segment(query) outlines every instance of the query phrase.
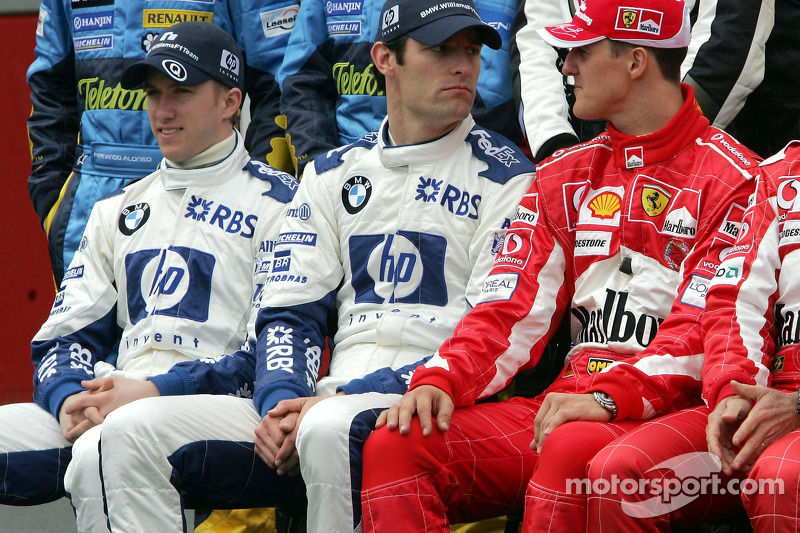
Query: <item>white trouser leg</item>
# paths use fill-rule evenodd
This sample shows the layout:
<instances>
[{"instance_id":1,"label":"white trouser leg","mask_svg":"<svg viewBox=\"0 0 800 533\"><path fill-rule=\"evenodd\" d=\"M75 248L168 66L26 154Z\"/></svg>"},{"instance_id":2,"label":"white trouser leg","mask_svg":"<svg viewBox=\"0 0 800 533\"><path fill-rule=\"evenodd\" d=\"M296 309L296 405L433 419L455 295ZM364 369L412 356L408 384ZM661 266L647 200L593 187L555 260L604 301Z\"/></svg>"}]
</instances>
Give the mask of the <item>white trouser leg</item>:
<instances>
[{"instance_id":1,"label":"white trouser leg","mask_svg":"<svg viewBox=\"0 0 800 533\"><path fill-rule=\"evenodd\" d=\"M368 393L332 397L318 403L306 413L299 428L296 445L300 459L301 471L305 483L308 502L307 533L345 532L354 530L353 488L351 484L351 468L361 469L361 448L359 444L357 457L351 455L351 427L357 415L374 408L387 408L399 401L401 395L393 394ZM355 439L363 441L366 437L365 433ZM360 523L355 531L361 530Z\"/></svg>"},{"instance_id":2,"label":"white trouser leg","mask_svg":"<svg viewBox=\"0 0 800 533\"><path fill-rule=\"evenodd\" d=\"M75 441L72 451L72 459L66 471L64 482L65 490L70 494L73 506L76 511L78 533L99 533L108 531L104 509L99 467L99 458L98 447L102 426L95 426L88 430Z\"/></svg>"},{"instance_id":3,"label":"white trouser leg","mask_svg":"<svg viewBox=\"0 0 800 533\"><path fill-rule=\"evenodd\" d=\"M41 450L70 447L71 445L63 436L61 428L55 417L35 403L19 403L0 406L0 449L0 453Z\"/></svg>"},{"instance_id":4,"label":"white trouser leg","mask_svg":"<svg viewBox=\"0 0 800 533\"><path fill-rule=\"evenodd\" d=\"M180 532L185 529L180 495L170 481L173 468L168 459L176 450L189 443L207 440L218 440L252 442L260 418L251 400L221 395L193 395L146 398L121 407L106 418L101 435L101 461L104 490L111 529L114 533L168 532Z\"/></svg>"},{"instance_id":5,"label":"white trouser leg","mask_svg":"<svg viewBox=\"0 0 800 533\"><path fill-rule=\"evenodd\" d=\"M34 505L55 500L63 496L63 474L70 456L69 450L72 445L63 437L61 428L55 417L35 403L21 403L0 406L0 473L2 480L0 487L0 503L12 505Z\"/></svg>"}]
</instances>

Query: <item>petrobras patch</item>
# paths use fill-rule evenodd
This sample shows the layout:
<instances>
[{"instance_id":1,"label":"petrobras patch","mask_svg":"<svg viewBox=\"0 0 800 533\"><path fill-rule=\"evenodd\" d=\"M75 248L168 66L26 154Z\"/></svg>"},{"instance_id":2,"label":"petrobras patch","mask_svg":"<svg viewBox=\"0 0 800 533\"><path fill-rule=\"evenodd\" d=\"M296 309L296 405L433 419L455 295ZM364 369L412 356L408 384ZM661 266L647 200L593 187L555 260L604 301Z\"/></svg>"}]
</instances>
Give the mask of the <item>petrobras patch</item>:
<instances>
[{"instance_id":1,"label":"petrobras patch","mask_svg":"<svg viewBox=\"0 0 800 533\"><path fill-rule=\"evenodd\" d=\"M598 255L610 255L610 246L612 235L610 232L596 231L579 231L576 233L575 248L575 256Z\"/></svg>"},{"instance_id":2,"label":"petrobras patch","mask_svg":"<svg viewBox=\"0 0 800 533\"><path fill-rule=\"evenodd\" d=\"M327 25L329 35L361 35L361 21L355 21L328 22Z\"/></svg>"},{"instance_id":3,"label":"petrobras patch","mask_svg":"<svg viewBox=\"0 0 800 533\"><path fill-rule=\"evenodd\" d=\"M63 277L63 281L66 281L70 279L74 279L83 277L84 273L84 265L78 265L80 266L73 267L67 270Z\"/></svg>"},{"instance_id":4,"label":"petrobras patch","mask_svg":"<svg viewBox=\"0 0 800 533\"><path fill-rule=\"evenodd\" d=\"M478 303L484 303L494 301L505 301L510 300L517 287L519 275L518 273L503 273L488 276L485 281L480 296L479 294Z\"/></svg>"},{"instance_id":5,"label":"petrobras patch","mask_svg":"<svg viewBox=\"0 0 800 533\"><path fill-rule=\"evenodd\" d=\"M109 29L113 27L114 17L114 11L104 11L75 15L73 18L73 31L76 32Z\"/></svg>"},{"instance_id":6,"label":"petrobras patch","mask_svg":"<svg viewBox=\"0 0 800 533\"><path fill-rule=\"evenodd\" d=\"M685 304L702 309L705 307L706 293L711 284L711 279L696 275L693 274L688 284L680 298L680 301Z\"/></svg>"},{"instance_id":7,"label":"petrobras patch","mask_svg":"<svg viewBox=\"0 0 800 533\"><path fill-rule=\"evenodd\" d=\"M362 0L356 1L328 1L325 5L326 13L333 16L342 15L354 15L361 14L363 4Z\"/></svg>"},{"instance_id":8,"label":"petrobras patch","mask_svg":"<svg viewBox=\"0 0 800 533\"><path fill-rule=\"evenodd\" d=\"M742 276L744 264L744 256L738 256L724 261L717 270L714 278L712 282L715 285L737 285Z\"/></svg>"},{"instance_id":9,"label":"petrobras patch","mask_svg":"<svg viewBox=\"0 0 800 533\"><path fill-rule=\"evenodd\" d=\"M275 252L273 261L272 272L287 272L290 270L291 260L291 250L280 250Z\"/></svg>"},{"instance_id":10,"label":"petrobras patch","mask_svg":"<svg viewBox=\"0 0 800 533\"><path fill-rule=\"evenodd\" d=\"M291 33L295 25L298 12L298 6L289 6L274 10L260 13L261 23L265 38L272 38Z\"/></svg>"},{"instance_id":11,"label":"petrobras patch","mask_svg":"<svg viewBox=\"0 0 800 533\"><path fill-rule=\"evenodd\" d=\"M114 47L113 42L113 36L109 34L104 35L99 35L75 38L73 40L75 52L83 52L102 49L111 49Z\"/></svg>"},{"instance_id":12,"label":"petrobras patch","mask_svg":"<svg viewBox=\"0 0 800 533\"><path fill-rule=\"evenodd\" d=\"M295 245L294 244L300 245L316 246L317 234L313 233L297 232L288 232L279 235L277 244Z\"/></svg>"}]
</instances>

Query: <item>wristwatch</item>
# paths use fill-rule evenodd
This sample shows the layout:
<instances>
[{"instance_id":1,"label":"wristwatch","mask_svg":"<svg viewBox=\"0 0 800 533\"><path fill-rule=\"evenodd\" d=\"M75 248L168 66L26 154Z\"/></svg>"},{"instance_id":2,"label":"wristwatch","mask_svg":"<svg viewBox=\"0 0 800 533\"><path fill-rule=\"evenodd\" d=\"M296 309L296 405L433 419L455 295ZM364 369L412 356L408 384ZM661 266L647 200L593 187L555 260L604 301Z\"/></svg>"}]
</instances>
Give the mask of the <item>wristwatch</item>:
<instances>
[{"instance_id":1,"label":"wristwatch","mask_svg":"<svg viewBox=\"0 0 800 533\"><path fill-rule=\"evenodd\" d=\"M607 410L611 413L610 422L617 418L618 412L618 408L616 403L607 393L599 391L594 391L593 395L598 404Z\"/></svg>"}]
</instances>

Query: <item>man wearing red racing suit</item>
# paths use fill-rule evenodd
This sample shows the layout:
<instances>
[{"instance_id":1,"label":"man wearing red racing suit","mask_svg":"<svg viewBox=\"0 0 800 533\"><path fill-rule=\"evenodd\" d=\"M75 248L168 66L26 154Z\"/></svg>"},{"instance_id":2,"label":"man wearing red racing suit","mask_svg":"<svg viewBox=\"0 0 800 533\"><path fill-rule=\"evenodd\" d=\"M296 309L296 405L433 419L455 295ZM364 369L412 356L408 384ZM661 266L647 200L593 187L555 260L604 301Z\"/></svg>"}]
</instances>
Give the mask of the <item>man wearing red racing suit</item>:
<instances>
[{"instance_id":1,"label":"man wearing red racing suit","mask_svg":"<svg viewBox=\"0 0 800 533\"><path fill-rule=\"evenodd\" d=\"M711 126L696 106L692 88L679 84L677 70L668 66L680 62L688 41L688 16L682 1L648 0L647 5L663 17L659 36L643 30L630 35L615 28L617 10L627 9L625 0L589 0L580 15L595 22L590 31L597 36L587 43L590 33L585 23L579 32L562 32L576 38L563 69L580 88L575 110L586 118L608 117L608 131L594 140L556 153L537 167L537 178L523 199L478 302L431 359L414 372L408 394L379 418L378 425L387 424L368 439L365 450L362 502L364 531L446 531L449 524L503 514L522 508L526 488L539 455L528 446L534 436L533 421L544 397L472 405L504 388L518 372L535 367L565 313L569 314L572 345L561 374L545 393L586 391L593 373L614 362L645 353L673 355L661 361L668 365L702 352L698 317L705 301L698 282L713 278L723 250L733 244L757 167L757 157L731 137ZM698 383L699 368L695 375L671 375L675 387ZM597 439L609 439L610 432L597 431ZM384 457L403 457L402 461L385 462ZM432 429L432 414L439 430ZM420 424L410 420L416 412Z\"/></svg>"},{"instance_id":2,"label":"man wearing red racing suit","mask_svg":"<svg viewBox=\"0 0 800 533\"><path fill-rule=\"evenodd\" d=\"M796 142L761 164L755 196L747 208L736 243L719 267L707 295L707 308L702 320L704 336L703 396L707 405L662 417L613 442L596 455L588 472L589 483L601 478L638 479L648 483L663 471L651 468L673 457L692 458L692 471L673 467L672 480L687 474L704 482L721 477L720 490L702 492L690 504L667 505L649 494L626 494L588 498L589 524L602 517L604 526L614 531L641 530L670 532L672 524L695 522L702 517L697 513L728 503L728 513L741 513L740 497L755 531L794 531L798 529L797 498L800 492L797 453L800 419L798 411L798 298L794 268L800 237L800 204L798 200L800 165L800 145ZM641 362L630 368L614 368L594 384L611 392L614 383L651 382L650 394L641 388L617 395L622 403L639 403L659 390L654 376L633 376ZM709 452L719 457L719 462L708 461Z\"/></svg>"}]
</instances>

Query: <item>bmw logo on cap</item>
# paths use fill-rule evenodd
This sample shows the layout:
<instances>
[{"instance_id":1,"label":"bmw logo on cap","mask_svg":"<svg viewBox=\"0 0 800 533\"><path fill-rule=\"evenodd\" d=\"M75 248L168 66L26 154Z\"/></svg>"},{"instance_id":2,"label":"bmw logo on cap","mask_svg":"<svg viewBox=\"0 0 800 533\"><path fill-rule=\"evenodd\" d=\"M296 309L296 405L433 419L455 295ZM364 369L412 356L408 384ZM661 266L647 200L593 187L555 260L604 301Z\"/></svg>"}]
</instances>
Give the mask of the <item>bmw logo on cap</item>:
<instances>
[{"instance_id":1,"label":"bmw logo on cap","mask_svg":"<svg viewBox=\"0 0 800 533\"><path fill-rule=\"evenodd\" d=\"M371 197L372 189L369 179L364 176L353 176L346 181L342 188L342 202L347 212L351 214L356 214L365 207Z\"/></svg>"},{"instance_id":2,"label":"bmw logo on cap","mask_svg":"<svg viewBox=\"0 0 800 533\"><path fill-rule=\"evenodd\" d=\"M141 203L128 206L122 210L119 219L118 225L120 232L127 236L131 235L145 224L149 218L150 214L150 206L146 203Z\"/></svg>"}]
</instances>

